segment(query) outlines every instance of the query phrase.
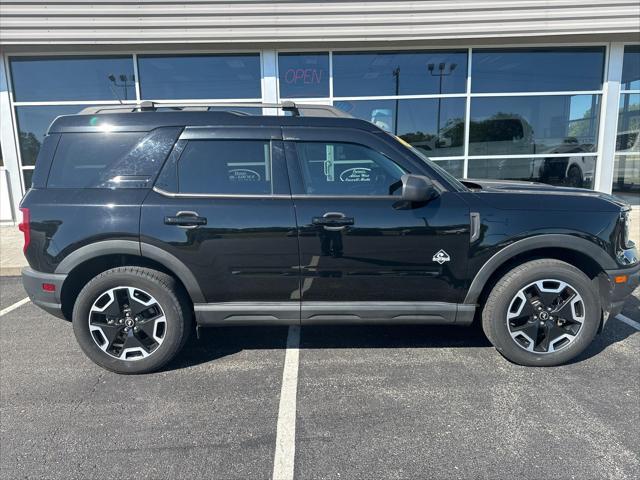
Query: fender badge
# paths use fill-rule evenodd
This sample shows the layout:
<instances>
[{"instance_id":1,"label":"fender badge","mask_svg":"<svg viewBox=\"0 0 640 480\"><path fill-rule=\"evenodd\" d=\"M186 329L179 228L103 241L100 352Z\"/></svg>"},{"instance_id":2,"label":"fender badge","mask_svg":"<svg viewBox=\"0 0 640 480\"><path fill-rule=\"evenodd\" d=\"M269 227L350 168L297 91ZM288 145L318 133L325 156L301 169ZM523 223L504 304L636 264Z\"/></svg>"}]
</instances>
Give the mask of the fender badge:
<instances>
[{"instance_id":1,"label":"fender badge","mask_svg":"<svg viewBox=\"0 0 640 480\"><path fill-rule=\"evenodd\" d=\"M441 249L433 256L432 260L437 263L441 265L451 260L450 256L445 251Z\"/></svg>"}]
</instances>

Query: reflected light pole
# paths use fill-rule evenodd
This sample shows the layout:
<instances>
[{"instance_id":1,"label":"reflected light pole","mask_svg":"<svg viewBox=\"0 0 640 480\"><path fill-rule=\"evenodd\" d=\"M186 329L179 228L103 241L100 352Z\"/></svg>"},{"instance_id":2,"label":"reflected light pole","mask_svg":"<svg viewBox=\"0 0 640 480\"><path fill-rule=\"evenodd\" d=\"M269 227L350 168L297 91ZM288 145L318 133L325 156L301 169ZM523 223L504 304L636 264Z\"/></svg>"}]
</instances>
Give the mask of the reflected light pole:
<instances>
[{"instance_id":1,"label":"reflected light pole","mask_svg":"<svg viewBox=\"0 0 640 480\"><path fill-rule=\"evenodd\" d=\"M437 69L437 73L435 70L435 64L431 63L426 66L431 76L439 76L439 95L442 95L442 90L443 78L452 74L457 66L457 63L450 63L447 70L447 64L443 62L439 63ZM441 109L441 98L438 98L437 121L437 136L435 145L437 149L440 141L440 131Z\"/></svg>"},{"instance_id":2,"label":"reflected light pole","mask_svg":"<svg viewBox=\"0 0 640 480\"><path fill-rule=\"evenodd\" d=\"M128 100L128 86L135 86L135 78L132 74L129 79L126 74L120 74L117 80L115 75L109 73L108 78L115 87L121 87L123 91L124 95L124 100ZM120 83L117 83L119 79Z\"/></svg>"},{"instance_id":3,"label":"reflected light pole","mask_svg":"<svg viewBox=\"0 0 640 480\"><path fill-rule=\"evenodd\" d=\"M400 67L398 66L392 72L395 79L395 93L396 99L395 99L394 122L394 133L397 137L398 131L398 113L399 101L397 97L399 94L400 71Z\"/></svg>"}]
</instances>

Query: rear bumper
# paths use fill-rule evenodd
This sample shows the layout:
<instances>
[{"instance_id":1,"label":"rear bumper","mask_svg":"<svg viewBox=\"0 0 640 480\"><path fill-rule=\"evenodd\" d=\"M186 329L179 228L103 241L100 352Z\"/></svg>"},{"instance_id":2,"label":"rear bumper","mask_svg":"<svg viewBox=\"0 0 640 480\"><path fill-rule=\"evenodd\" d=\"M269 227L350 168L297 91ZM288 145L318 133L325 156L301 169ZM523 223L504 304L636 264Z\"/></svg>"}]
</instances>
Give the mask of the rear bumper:
<instances>
[{"instance_id":1,"label":"rear bumper","mask_svg":"<svg viewBox=\"0 0 640 480\"><path fill-rule=\"evenodd\" d=\"M44 273L33 270L29 267L25 267L22 271L22 279L23 285L27 294L33 303L47 312L57 317L65 319L61 306L60 295L63 284L67 276L66 274L60 274ZM55 291L46 291L41 287L45 283L55 285Z\"/></svg>"},{"instance_id":2,"label":"rear bumper","mask_svg":"<svg viewBox=\"0 0 640 480\"><path fill-rule=\"evenodd\" d=\"M610 288L608 298L607 305L603 305L604 309L608 312L608 317L615 316L621 312L625 302L631 294L640 284L640 262L636 265L628 268L615 270L608 270L605 272L608 278ZM622 277L626 277L626 280L622 281Z\"/></svg>"}]
</instances>

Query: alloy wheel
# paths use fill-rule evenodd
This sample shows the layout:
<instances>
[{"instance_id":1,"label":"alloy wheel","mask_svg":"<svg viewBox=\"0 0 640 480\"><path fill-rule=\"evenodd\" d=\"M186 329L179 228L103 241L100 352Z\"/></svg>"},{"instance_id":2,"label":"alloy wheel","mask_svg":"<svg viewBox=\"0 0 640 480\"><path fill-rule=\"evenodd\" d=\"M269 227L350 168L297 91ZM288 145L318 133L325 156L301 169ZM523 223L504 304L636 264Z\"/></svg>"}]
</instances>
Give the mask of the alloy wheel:
<instances>
[{"instance_id":1,"label":"alloy wheel","mask_svg":"<svg viewBox=\"0 0 640 480\"><path fill-rule=\"evenodd\" d=\"M157 350L162 343L166 335L167 322L163 309L155 298L147 292L139 288L128 286L119 286L108 290L101 294L93 304L90 310L88 322L92 339L100 349L112 357L127 361L136 361L147 357Z\"/></svg>"},{"instance_id":2,"label":"alloy wheel","mask_svg":"<svg viewBox=\"0 0 640 480\"><path fill-rule=\"evenodd\" d=\"M518 346L530 352L541 354L548 354L564 349L576 339L580 332L585 319L585 305L582 298L575 288L566 282L555 279L544 279L532 283L519 290L510 303L507 314L507 326L511 337Z\"/></svg>"}]
</instances>

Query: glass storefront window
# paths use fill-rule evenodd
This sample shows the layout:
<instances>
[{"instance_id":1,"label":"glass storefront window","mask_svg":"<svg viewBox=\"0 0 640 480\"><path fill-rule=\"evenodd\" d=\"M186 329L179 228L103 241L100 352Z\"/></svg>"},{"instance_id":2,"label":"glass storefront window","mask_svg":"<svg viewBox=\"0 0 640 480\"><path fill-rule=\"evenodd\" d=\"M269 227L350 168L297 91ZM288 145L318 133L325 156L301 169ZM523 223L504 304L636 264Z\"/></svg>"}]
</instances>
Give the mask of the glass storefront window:
<instances>
[{"instance_id":1,"label":"glass storefront window","mask_svg":"<svg viewBox=\"0 0 640 480\"><path fill-rule=\"evenodd\" d=\"M631 90L640 89L640 45L630 45L625 47L624 52L622 77L621 84L621 88L624 90Z\"/></svg>"},{"instance_id":2,"label":"glass storefront window","mask_svg":"<svg viewBox=\"0 0 640 480\"><path fill-rule=\"evenodd\" d=\"M24 169L22 170L25 189L26 190L30 188L32 184L32 179L34 171L33 169Z\"/></svg>"},{"instance_id":3,"label":"glass storefront window","mask_svg":"<svg viewBox=\"0 0 640 480\"><path fill-rule=\"evenodd\" d=\"M34 165L44 137L51 123L57 116L64 115L75 114L88 106L84 105L66 105L64 106L24 106L16 107L16 112L19 136L19 141L22 165L27 166L32 166Z\"/></svg>"},{"instance_id":4,"label":"glass storefront window","mask_svg":"<svg viewBox=\"0 0 640 480\"><path fill-rule=\"evenodd\" d=\"M640 94L622 94L620 97L616 144L616 151L624 152L629 151L640 152Z\"/></svg>"},{"instance_id":5,"label":"glass storefront window","mask_svg":"<svg viewBox=\"0 0 640 480\"><path fill-rule=\"evenodd\" d=\"M472 91L489 93L512 92L531 92L601 90L602 86L605 52L604 47L590 47L586 48L555 48L474 50L472 61Z\"/></svg>"},{"instance_id":6,"label":"glass storefront window","mask_svg":"<svg viewBox=\"0 0 640 480\"><path fill-rule=\"evenodd\" d=\"M335 105L355 117L369 121L377 125L381 128L400 137L420 150L429 157L454 156L464 155L464 130L465 98L444 98L440 99L373 100L349 101L336 101Z\"/></svg>"},{"instance_id":7,"label":"glass storefront window","mask_svg":"<svg viewBox=\"0 0 640 480\"><path fill-rule=\"evenodd\" d=\"M478 178L503 179L540 182L552 185L585 188L593 188L596 160L596 156L586 156L577 155L565 157L546 157L483 159L469 158L468 171L468 178Z\"/></svg>"},{"instance_id":8,"label":"glass storefront window","mask_svg":"<svg viewBox=\"0 0 640 480\"><path fill-rule=\"evenodd\" d=\"M31 102L48 101L108 100L135 100L135 82L132 56L114 57L55 57L14 57L10 59L10 65L15 101L27 101Z\"/></svg>"},{"instance_id":9,"label":"glass storefront window","mask_svg":"<svg viewBox=\"0 0 640 480\"><path fill-rule=\"evenodd\" d=\"M499 155L594 152L597 148L598 123L600 107L600 95L573 95L567 96L485 97L472 99L471 112L469 150L470 155Z\"/></svg>"},{"instance_id":10,"label":"glass storefront window","mask_svg":"<svg viewBox=\"0 0 640 480\"><path fill-rule=\"evenodd\" d=\"M613 187L612 189L614 194L622 197L633 205L640 206L640 154L635 154L631 155L616 155L614 164Z\"/></svg>"},{"instance_id":11,"label":"glass storefront window","mask_svg":"<svg viewBox=\"0 0 640 480\"><path fill-rule=\"evenodd\" d=\"M279 53L278 58L279 84L279 93L281 98L298 98L329 97L329 53L306 53L302 54L294 53Z\"/></svg>"},{"instance_id":12,"label":"glass storefront window","mask_svg":"<svg viewBox=\"0 0 640 480\"><path fill-rule=\"evenodd\" d=\"M467 65L467 51L423 51L421 52L334 52L333 57L333 66L334 96L341 97L391 95L464 93L466 89Z\"/></svg>"},{"instance_id":13,"label":"glass storefront window","mask_svg":"<svg viewBox=\"0 0 640 480\"><path fill-rule=\"evenodd\" d=\"M182 55L178 56L142 55L138 57L138 70L140 78L141 98L156 100L167 99L222 99L261 98L261 75L259 54L244 54L242 55Z\"/></svg>"}]
</instances>

